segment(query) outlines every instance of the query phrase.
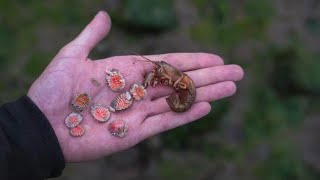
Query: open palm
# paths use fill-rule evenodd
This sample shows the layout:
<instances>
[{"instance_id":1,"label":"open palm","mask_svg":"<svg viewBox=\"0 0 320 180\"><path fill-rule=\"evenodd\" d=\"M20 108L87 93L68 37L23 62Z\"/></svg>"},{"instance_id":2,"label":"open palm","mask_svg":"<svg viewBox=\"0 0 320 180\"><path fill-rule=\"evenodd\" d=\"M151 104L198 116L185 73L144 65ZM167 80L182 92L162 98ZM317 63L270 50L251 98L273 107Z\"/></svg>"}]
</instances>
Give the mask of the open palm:
<instances>
[{"instance_id":1,"label":"open palm","mask_svg":"<svg viewBox=\"0 0 320 180\"><path fill-rule=\"evenodd\" d=\"M65 117L72 111L70 107L70 102L76 94L86 92L92 97L92 103L95 103L109 106L111 102L119 93L112 92L105 84L105 70L118 69L123 75L126 80L126 85L124 90L128 90L133 83L142 83L145 76L153 68L153 64L142 62L143 59L138 56L119 56L93 61L88 58L89 52L99 41L105 37L109 30L111 25L110 19L105 12L100 12L92 21L81 33L78 37L63 48L60 51L41 75L34 83L30 89L28 95L46 116L54 130L61 146L66 161L70 162L94 159L128 148L153 135L176 127L198 119L210 112L211 107L208 102L232 95L236 90L235 82L243 78L243 70L238 65L223 65L222 59L215 55L203 53L177 53L147 56L149 58L156 61L162 60L167 62L182 71L186 72L194 81L197 88L197 95L196 102L187 112L181 113L172 112L165 101L165 97L169 95L173 92L172 88L166 87L148 87L147 91L148 93L147 97L141 101L135 101L132 107L124 111L116 112L111 114L111 120L120 119L125 120L129 128L128 135L123 138L118 138L111 135L107 129L109 122L101 123L94 120L91 116L88 108L81 113L84 118L82 124L86 130L84 136L77 138L70 136L68 128L64 124ZM102 84L96 87L91 81L92 77Z\"/></svg>"}]
</instances>

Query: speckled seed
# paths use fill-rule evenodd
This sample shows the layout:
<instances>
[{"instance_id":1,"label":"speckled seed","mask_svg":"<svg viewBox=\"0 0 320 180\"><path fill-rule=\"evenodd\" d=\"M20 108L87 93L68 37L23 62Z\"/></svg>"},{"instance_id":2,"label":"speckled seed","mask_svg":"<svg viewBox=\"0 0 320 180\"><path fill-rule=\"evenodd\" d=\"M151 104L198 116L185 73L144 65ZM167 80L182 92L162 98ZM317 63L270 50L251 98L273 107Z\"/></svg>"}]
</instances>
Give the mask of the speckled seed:
<instances>
[{"instance_id":1,"label":"speckled seed","mask_svg":"<svg viewBox=\"0 0 320 180\"><path fill-rule=\"evenodd\" d=\"M137 101L139 101L145 98L147 94L147 92L144 86L136 84L133 84L130 89L130 92L133 98Z\"/></svg>"},{"instance_id":2,"label":"speckled seed","mask_svg":"<svg viewBox=\"0 0 320 180\"><path fill-rule=\"evenodd\" d=\"M75 127L71 129L70 130L70 134L75 137L79 137L84 135L85 131L84 127L81 125L79 125Z\"/></svg>"},{"instance_id":3,"label":"speckled seed","mask_svg":"<svg viewBox=\"0 0 320 180\"><path fill-rule=\"evenodd\" d=\"M120 91L124 88L125 84L125 80L123 76L118 70L114 69L113 69L110 71L106 70L107 75L106 78L106 82L108 86L109 86L111 90L116 91Z\"/></svg>"},{"instance_id":4,"label":"speckled seed","mask_svg":"<svg viewBox=\"0 0 320 180\"><path fill-rule=\"evenodd\" d=\"M66 126L69 128L71 128L75 127L80 124L80 123L83 119L82 115L78 113L72 112L66 117L65 122Z\"/></svg>"},{"instance_id":5,"label":"speckled seed","mask_svg":"<svg viewBox=\"0 0 320 180\"><path fill-rule=\"evenodd\" d=\"M133 99L130 93L128 91L124 93L123 93L118 96L112 101L110 105L111 107L112 108L117 111L123 110L128 108L132 105L133 101Z\"/></svg>"},{"instance_id":6,"label":"speckled seed","mask_svg":"<svg viewBox=\"0 0 320 180\"><path fill-rule=\"evenodd\" d=\"M122 138L126 136L128 132L128 127L126 123L125 122L125 121L118 119L119 120L115 120L110 123L108 127L109 132L114 136Z\"/></svg>"},{"instance_id":7,"label":"speckled seed","mask_svg":"<svg viewBox=\"0 0 320 180\"><path fill-rule=\"evenodd\" d=\"M111 114L109 110L105 107L101 105L97 104L98 105L92 105L91 107L91 111L90 111L92 116L98 121L101 122L105 122L110 118L110 114Z\"/></svg>"},{"instance_id":8,"label":"speckled seed","mask_svg":"<svg viewBox=\"0 0 320 180\"><path fill-rule=\"evenodd\" d=\"M91 97L86 93L82 93L80 94L79 94L72 100L71 105L74 110L80 112L84 110L89 104L91 101Z\"/></svg>"}]
</instances>

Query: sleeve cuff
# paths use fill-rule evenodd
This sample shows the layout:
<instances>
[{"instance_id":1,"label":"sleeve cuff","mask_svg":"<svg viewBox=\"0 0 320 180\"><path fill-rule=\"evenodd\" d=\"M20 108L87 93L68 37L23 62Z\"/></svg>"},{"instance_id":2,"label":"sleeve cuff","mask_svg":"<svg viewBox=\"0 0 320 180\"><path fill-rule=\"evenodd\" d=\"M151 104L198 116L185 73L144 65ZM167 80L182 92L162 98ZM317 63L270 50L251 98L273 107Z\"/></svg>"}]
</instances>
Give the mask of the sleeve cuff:
<instances>
[{"instance_id":1,"label":"sleeve cuff","mask_svg":"<svg viewBox=\"0 0 320 180\"><path fill-rule=\"evenodd\" d=\"M14 134L10 139L15 148L20 149L28 156L28 160L34 161L34 163L30 163L35 167L30 167L35 171L41 172L44 178L55 177L61 175L62 171L65 167L65 162L63 154L57 138L54 131L51 126L47 119L40 109L35 105L29 97L24 96L14 102L7 104L4 106L10 115L11 117L11 122L7 123L8 124L6 128L7 136Z\"/></svg>"}]
</instances>

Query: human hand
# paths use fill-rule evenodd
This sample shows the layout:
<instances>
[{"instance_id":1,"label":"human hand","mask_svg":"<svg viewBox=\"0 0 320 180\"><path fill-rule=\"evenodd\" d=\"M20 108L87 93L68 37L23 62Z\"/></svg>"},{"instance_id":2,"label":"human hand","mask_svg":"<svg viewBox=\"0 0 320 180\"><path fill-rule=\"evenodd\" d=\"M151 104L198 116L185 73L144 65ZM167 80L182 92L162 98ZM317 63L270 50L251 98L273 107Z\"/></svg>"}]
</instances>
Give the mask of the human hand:
<instances>
[{"instance_id":1,"label":"human hand","mask_svg":"<svg viewBox=\"0 0 320 180\"><path fill-rule=\"evenodd\" d=\"M128 90L133 83L142 83L146 74L151 71L154 64L136 61L140 57L136 56L120 56L92 61L88 56L91 49L102 39L106 36L110 29L111 23L109 16L104 12L100 12L96 16L79 35L78 37L61 49L38 79L33 84L28 93L29 98L38 106L47 118L53 128L58 139L65 158L67 162L73 162L93 159L108 155L115 152L126 149L149 137L159 133L182 125L198 119L209 113L211 109L209 102L233 95L236 91L236 86L234 82L242 79L243 75L243 71L238 65L223 65L222 59L215 55L203 53L177 53L147 56L149 59L158 61L161 60L165 61L182 71L187 73L194 81L197 88L197 97L195 102L189 110L183 113L178 113L172 112L166 102L165 97L173 93L173 88L163 87L147 88L148 95L144 100L135 102L129 109L111 114L111 119L122 119L126 121L129 128L128 135L123 138L114 137L108 132L107 128L108 122L104 123L100 123L93 119L89 113L89 107L82 112L83 120L81 124L85 127L86 133L81 137L72 137L69 133L69 129L64 125L64 120L71 111L70 106L70 102L76 94L86 92L91 96L93 103L97 103L105 105L110 105L111 101L120 93L113 93L105 84L105 70L118 69L123 75L126 80L126 85L124 89ZM103 85L98 86L94 86L91 81L92 77L97 80Z\"/></svg>"}]
</instances>

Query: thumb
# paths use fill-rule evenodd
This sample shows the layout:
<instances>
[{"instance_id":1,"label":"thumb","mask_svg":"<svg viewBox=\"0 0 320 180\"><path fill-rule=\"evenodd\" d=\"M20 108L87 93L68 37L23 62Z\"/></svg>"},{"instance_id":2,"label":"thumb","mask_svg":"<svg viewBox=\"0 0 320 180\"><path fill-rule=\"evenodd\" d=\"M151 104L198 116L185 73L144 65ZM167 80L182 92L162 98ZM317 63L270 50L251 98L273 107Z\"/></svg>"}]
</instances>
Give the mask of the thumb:
<instances>
[{"instance_id":1,"label":"thumb","mask_svg":"<svg viewBox=\"0 0 320 180\"><path fill-rule=\"evenodd\" d=\"M111 27L111 20L108 14L104 11L99 11L93 19L76 38L61 49L57 56L60 57L72 57L82 59L86 59L91 50L107 35Z\"/></svg>"}]
</instances>

